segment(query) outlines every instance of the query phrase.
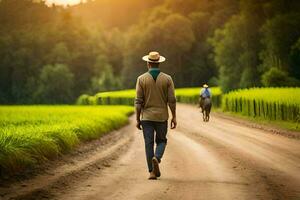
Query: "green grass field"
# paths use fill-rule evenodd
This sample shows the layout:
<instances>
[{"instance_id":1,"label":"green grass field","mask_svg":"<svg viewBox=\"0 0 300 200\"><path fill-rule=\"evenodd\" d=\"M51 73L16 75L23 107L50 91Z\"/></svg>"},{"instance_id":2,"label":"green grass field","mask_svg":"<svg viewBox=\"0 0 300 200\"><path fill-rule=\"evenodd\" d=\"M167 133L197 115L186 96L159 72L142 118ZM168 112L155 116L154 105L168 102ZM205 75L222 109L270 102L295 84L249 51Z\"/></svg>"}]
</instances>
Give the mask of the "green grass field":
<instances>
[{"instance_id":1,"label":"green grass field","mask_svg":"<svg viewBox=\"0 0 300 200\"><path fill-rule=\"evenodd\" d=\"M90 105L134 105L135 91L136 90L132 89L130 90L115 91L109 92L103 92L99 93L94 96L82 95L78 98L77 103L77 104ZM182 88L176 89L176 97L178 102L185 103L191 103L195 104L198 103L199 96L201 88L196 87L194 88ZM222 93L219 87L213 87L211 88L212 92L212 96L213 105L217 107L221 106L221 95Z\"/></svg>"},{"instance_id":2,"label":"green grass field","mask_svg":"<svg viewBox=\"0 0 300 200\"><path fill-rule=\"evenodd\" d=\"M299 123L300 119L300 88L253 88L251 89L246 89L234 91L227 94L223 95L222 100L223 98L222 107L223 111L227 111L241 114L245 116L249 116L255 118L261 118L274 121L278 120L295 122Z\"/></svg>"},{"instance_id":3,"label":"green grass field","mask_svg":"<svg viewBox=\"0 0 300 200\"><path fill-rule=\"evenodd\" d=\"M76 146L80 141L85 141L97 138L106 133L120 127L128 122L128 116L133 112L133 108L128 106L40 106L0 106L0 172L15 172L29 166L57 156L62 153L70 150Z\"/></svg>"}]
</instances>

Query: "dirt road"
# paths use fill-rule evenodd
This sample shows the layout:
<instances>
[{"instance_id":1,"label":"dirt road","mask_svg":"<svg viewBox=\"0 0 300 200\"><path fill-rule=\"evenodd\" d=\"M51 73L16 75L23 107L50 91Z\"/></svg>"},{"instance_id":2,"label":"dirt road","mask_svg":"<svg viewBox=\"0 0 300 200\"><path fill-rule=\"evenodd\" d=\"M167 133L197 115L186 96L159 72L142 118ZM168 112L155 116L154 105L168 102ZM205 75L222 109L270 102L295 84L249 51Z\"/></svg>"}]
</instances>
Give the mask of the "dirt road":
<instances>
[{"instance_id":1,"label":"dirt road","mask_svg":"<svg viewBox=\"0 0 300 200\"><path fill-rule=\"evenodd\" d=\"M155 181L147 180L148 173L146 167L143 139L141 132L135 129L133 122L121 133L132 139L125 148L121 148L123 153L116 159L111 160L108 166L98 171L91 168L89 174L76 181L69 181L50 191L51 195L43 196L46 198L68 200L127 199L149 200L158 199L166 200L183 199L207 200L214 199L230 200L277 199L300 200L300 140L274 134L257 129L250 128L236 122L213 116L209 123L202 122L201 114L195 107L187 105L178 105L178 128L169 132L166 152L161 164L162 177Z\"/></svg>"}]
</instances>

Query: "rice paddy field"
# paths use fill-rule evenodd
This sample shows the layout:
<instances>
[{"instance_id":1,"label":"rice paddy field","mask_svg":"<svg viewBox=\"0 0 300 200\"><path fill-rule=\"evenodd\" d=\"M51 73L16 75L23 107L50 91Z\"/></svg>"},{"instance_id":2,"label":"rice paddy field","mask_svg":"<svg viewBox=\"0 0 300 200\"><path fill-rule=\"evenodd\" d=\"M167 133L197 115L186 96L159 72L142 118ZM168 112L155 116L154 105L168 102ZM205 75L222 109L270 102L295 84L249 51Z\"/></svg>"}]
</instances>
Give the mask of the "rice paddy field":
<instances>
[{"instance_id":1,"label":"rice paddy field","mask_svg":"<svg viewBox=\"0 0 300 200\"><path fill-rule=\"evenodd\" d=\"M77 104L86 105L134 105L135 91L136 90L132 89L130 90L126 90L107 92L102 92L95 95L96 96L82 95L77 99ZM176 89L176 97L178 102L185 103L190 103L194 104L198 103L199 96L201 88L196 87L194 88L182 88ZM220 88L218 87L213 87L211 88L212 92L212 97L213 105L218 108L221 104L221 95L222 93Z\"/></svg>"},{"instance_id":2,"label":"rice paddy field","mask_svg":"<svg viewBox=\"0 0 300 200\"><path fill-rule=\"evenodd\" d=\"M60 154L72 149L82 141L85 141L98 138L102 135L115 129L119 128L128 122L128 116L133 112L133 108L128 106L0 106L0 172L16 172L24 168L44 161L51 158L56 157Z\"/></svg>"},{"instance_id":3,"label":"rice paddy field","mask_svg":"<svg viewBox=\"0 0 300 200\"><path fill-rule=\"evenodd\" d=\"M237 113L255 118L261 118L271 120L279 120L295 122L300 122L300 88L253 88L249 89L244 89L231 92L227 94L223 95L222 100L223 98L222 107L223 111L227 111Z\"/></svg>"},{"instance_id":4,"label":"rice paddy field","mask_svg":"<svg viewBox=\"0 0 300 200\"><path fill-rule=\"evenodd\" d=\"M218 87L212 87L212 99L214 108L221 108L220 110L233 113L253 119L266 120L265 123L275 122L284 128L295 130L299 130L300 118L300 88L253 88L236 90L222 95L221 89ZM133 105L135 96L135 90L121 90L123 91L102 92L93 96L83 95L78 98L77 103L79 104L94 105ZM194 104L198 103L200 88L194 87L196 88L182 88L176 89L176 97L178 102L185 103Z\"/></svg>"}]
</instances>

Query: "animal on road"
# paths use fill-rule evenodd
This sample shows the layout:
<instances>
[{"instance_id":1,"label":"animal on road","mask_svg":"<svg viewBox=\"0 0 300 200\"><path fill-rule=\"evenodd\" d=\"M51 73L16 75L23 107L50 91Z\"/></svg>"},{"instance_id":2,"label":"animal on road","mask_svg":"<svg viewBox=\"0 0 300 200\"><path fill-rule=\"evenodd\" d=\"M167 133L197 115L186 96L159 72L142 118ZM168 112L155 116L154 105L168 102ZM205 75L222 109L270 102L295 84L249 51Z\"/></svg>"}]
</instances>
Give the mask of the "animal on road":
<instances>
[{"instance_id":1,"label":"animal on road","mask_svg":"<svg viewBox=\"0 0 300 200\"><path fill-rule=\"evenodd\" d=\"M210 118L210 114L212 105L211 100L210 98L205 98L203 101L202 107L203 119L204 122L208 122Z\"/></svg>"}]
</instances>

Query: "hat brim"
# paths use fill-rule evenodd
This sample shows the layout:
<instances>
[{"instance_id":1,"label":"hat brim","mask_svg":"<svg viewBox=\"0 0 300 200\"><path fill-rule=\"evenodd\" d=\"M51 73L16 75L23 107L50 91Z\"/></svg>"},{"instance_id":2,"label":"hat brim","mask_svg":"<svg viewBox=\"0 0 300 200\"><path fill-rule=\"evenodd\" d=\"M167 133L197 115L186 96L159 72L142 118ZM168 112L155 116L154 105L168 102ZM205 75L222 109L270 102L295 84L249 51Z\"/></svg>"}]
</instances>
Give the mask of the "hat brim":
<instances>
[{"instance_id":1,"label":"hat brim","mask_svg":"<svg viewBox=\"0 0 300 200\"><path fill-rule=\"evenodd\" d=\"M165 61L167 59L165 57L161 56L160 56L159 60L155 61L151 60L149 60L149 56L147 55L145 56L143 56L142 59L147 62L156 63L161 63Z\"/></svg>"}]
</instances>

